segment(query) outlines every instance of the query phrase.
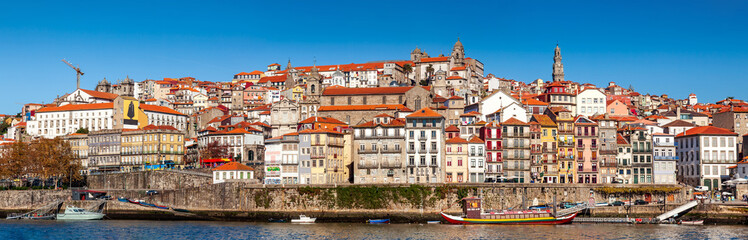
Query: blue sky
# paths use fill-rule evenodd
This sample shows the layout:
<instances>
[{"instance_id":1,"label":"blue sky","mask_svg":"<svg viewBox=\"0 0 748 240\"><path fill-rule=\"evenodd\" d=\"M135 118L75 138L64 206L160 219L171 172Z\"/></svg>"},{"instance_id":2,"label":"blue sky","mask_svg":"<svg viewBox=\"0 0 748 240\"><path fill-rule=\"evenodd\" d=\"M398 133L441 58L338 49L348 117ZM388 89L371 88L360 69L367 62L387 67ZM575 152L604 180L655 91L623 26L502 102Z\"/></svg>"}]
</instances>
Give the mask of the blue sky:
<instances>
[{"instance_id":1,"label":"blue sky","mask_svg":"<svg viewBox=\"0 0 748 240\"><path fill-rule=\"evenodd\" d=\"M485 64L486 73L527 82L539 78L550 80L553 50L557 41L561 46L567 80L604 85L612 80L627 88L631 83L639 93L665 94L682 99L692 92L702 101L715 101L727 97L748 98L748 1L494 1L480 2L458 1L301 1L270 1L260 2L238 1L124 1L120 2L98 1L13 1L3 3L0 13L0 81L5 91L0 96L0 113L17 113L24 102L51 102L54 97L75 90L75 73L59 60L64 58L80 66L84 72L81 87L92 89L104 76L111 81L129 76L136 80L190 76L209 81L228 81L237 72L263 69L275 61L284 65L290 57L294 66L311 65L315 56L319 65L409 58L409 53L417 46L434 56L448 54L458 36L462 40L468 57L477 58Z\"/></svg>"}]
</instances>

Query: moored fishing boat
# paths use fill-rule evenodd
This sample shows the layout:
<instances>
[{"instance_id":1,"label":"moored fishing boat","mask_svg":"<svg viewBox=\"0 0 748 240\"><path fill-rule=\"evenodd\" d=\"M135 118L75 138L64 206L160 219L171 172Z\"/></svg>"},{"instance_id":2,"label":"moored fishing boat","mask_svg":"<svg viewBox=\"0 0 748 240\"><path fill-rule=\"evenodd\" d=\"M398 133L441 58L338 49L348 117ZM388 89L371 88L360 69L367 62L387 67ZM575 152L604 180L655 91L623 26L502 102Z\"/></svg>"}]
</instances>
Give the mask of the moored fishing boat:
<instances>
[{"instance_id":1,"label":"moored fishing boat","mask_svg":"<svg viewBox=\"0 0 748 240\"><path fill-rule=\"evenodd\" d=\"M696 220L692 221L681 221L680 224L685 225L703 225L704 223L704 221L702 220Z\"/></svg>"},{"instance_id":2,"label":"moored fishing boat","mask_svg":"<svg viewBox=\"0 0 748 240\"><path fill-rule=\"evenodd\" d=\"M370 219L366 221L369 223L372 224L385 224L390 223L390 219Z\"/></svg>"},{"instance_id":3,"label":"moored fishing boat","mask_svg":"<svg viewBox=\"0 0 748 240\"><path fill-rule=\"evenodd\" d=\"M105 214L98 212L94 212L84 209L72 206L68 206L62 214L57 213L56 218L58 220L99 220L103 218Z\"/></svg>"},{"instance_id":4,"label":"moored fishing boat","mask_svg":"<svg viewBox=\"0 0 748 240\"><path fill-rule=\"evenodd\" d=\"M461 201L463 201L463 216L453 216L442 212L441 215L447 222L454 224L538 224L553 225L570 223L576 217L577 213L573 212L558 216L551 210L515 210L511 211L503 210L489 210L484 212L481 206L481 198L466 198Z\"/></svg>"},{"instance_id":5,"label":"moored fishing boat","mask_svg":"<svg viewBox=\"0 0 748 240\"><path fill-rule=\"evenodd\" d=\"M304 215L300 215L299 219L292 219L291 222L294 223L314 223L316 220L316 218L311 218Z\"/></svg>"}]
</instances>

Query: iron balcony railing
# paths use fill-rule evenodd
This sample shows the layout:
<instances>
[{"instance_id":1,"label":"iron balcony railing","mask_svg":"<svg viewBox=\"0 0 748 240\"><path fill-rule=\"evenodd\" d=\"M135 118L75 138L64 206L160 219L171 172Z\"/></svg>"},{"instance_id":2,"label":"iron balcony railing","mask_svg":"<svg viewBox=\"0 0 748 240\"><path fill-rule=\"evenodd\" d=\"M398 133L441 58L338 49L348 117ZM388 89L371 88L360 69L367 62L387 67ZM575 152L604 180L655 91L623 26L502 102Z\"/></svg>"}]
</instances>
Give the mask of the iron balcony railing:
<instances>
[{"instance_id":1,"label":"iron balcony railing","mask_svg":"<svg viewBox=\"0 0 748 240\"><path fill-rule=\"evenodd\" d=\"M654 156L654 160L679 160L679 157L677 156Z\"/></svg>"}]
</instances>

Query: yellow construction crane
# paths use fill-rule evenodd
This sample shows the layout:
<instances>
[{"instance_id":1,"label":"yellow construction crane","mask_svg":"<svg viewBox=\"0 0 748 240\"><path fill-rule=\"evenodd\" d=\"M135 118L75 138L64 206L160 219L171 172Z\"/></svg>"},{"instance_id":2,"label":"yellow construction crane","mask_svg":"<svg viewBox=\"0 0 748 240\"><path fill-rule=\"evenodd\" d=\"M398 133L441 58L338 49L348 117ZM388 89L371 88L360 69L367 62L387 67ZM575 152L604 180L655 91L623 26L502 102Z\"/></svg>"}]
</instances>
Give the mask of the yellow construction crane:
<instances>
[{"instance_id":1,"label":"yellow construction crane","mask_svg":"<svg viewBox=\"0 0 748 240\"><path fill-rule=\"evenodd\" d=\"M80 89L80 77L85 74L79 69L81 68L77 67L74 66L70 63L64 59L61 60L69 66L76 71L77 79L77 89Z\"/></svg>"}]
</instances>

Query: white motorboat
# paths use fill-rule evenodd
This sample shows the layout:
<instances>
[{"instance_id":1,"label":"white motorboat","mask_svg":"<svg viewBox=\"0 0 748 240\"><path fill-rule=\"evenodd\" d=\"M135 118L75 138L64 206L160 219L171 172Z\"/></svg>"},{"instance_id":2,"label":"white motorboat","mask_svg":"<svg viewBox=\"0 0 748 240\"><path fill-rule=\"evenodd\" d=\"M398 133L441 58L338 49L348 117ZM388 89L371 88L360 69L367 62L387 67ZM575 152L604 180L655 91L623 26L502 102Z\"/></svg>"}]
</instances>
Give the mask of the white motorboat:
<instances>
[{"instance_id":1,"label":"white motorboat","mask_svg":"<svg viewBox=\"0 0 748 240\"><path fill-rule=\"evenodd\" d=\"M57 220L99 220L103 218L105 214L97 212L92 212L85 209L80 208L71 206L67 206L62 214L58 213L56 217Z\"/></svg>"},{"instance_id":2,"label":"white motorboat","mask_svg":"<svg viewBox=\"0 0 748 240\"><path fill-rule=\"evenodd\" d=\"M316 220L316 218L311 218L304 215L300 215L299 218L300 219L292 219L291 222L294 223L314 223Z\"/></svg>"},{"instance_id":3,"label":"white motorboat","mask_svg":"<svg viewBox=\"0 0 748 240\"><path fill-rule=\"evenodd\" d=\"M696 220L692 221L681 221L680 224L685 225L703 225L704 223L704 221L702 220Z\"/></svg>"}]
</instances>

